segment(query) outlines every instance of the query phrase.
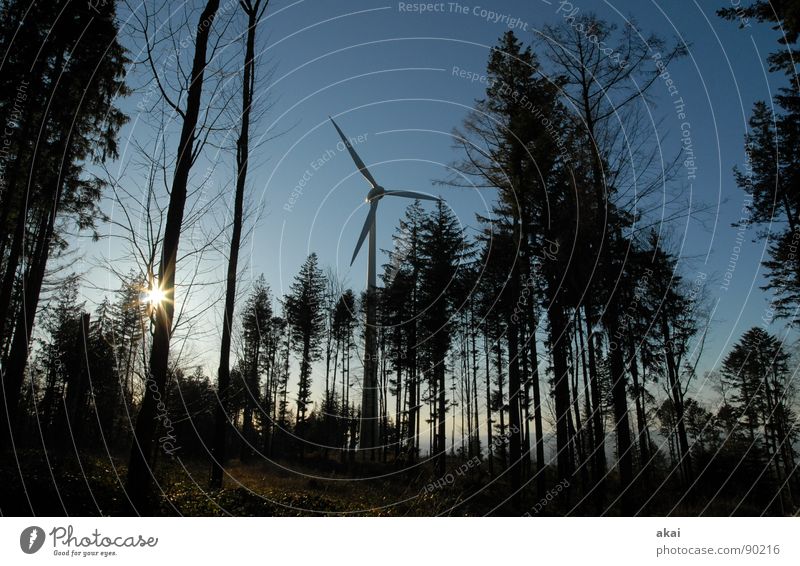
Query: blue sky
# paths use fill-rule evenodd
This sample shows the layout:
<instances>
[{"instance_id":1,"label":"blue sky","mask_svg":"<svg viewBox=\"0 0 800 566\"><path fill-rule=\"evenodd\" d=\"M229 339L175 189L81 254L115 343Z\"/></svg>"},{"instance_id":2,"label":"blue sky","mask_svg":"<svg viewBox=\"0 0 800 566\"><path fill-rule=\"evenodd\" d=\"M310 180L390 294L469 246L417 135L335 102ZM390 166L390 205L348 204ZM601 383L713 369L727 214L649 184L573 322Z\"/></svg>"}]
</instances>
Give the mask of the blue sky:
<instances>
[{"instance_id":1,"label":"blue sky","mask_svg":"<svg viewBox=\"0 0 800 566\"><path fill-rule=\"evenodd\" d=\"M364 288L367 256L363 252L351 269L348 262L366 213L364 200L368 187L341 146L327 115L333 115L349 138L360 138L353 144L379 182L387 188L408 189L442 195L465 226L476 226L475 213L486 214L494 199L493 193L435 186L432 181L450 176L449 164L459 159L450 135L476 99L482 97L485 85L454 76L454 68L483 73L490 49L513 20L519 37L528 44L544 24L559 22L566 4L544 0L493 0L490 10L505 18L493 23L477 3L440 3L442 11L422 14L401 10L401 3L359 0L345 2L272 0L263 30L262 65L274 68L270 83L259 82L259 94L274 104L253 131L253 138L281 134L259 146L249 181L249 198L263 207L263 213L241 257L253 276L263 272L275 295L284 294L308 252L317 252L323 266L330 266L356 291ZM716 306L715 319L700 369L711 369L746 329L761 322L770 299L758 288L763 282L759 261L764 251L764 241L751 243L756 228L748 229L727 291L720 287L738 236L731 224L739 218L745 196L733 183L732 166L746 161L742 140L753 101L770 98L784 78L767 74L764 57L776 48L776 32L754 22L745 30L714 15L726 2L669 1L660 3L628 0L611 3L596 1L571 2L582 12L592 11L618 25L633 17L639 29L687 43L690 55L668 66L684 101L698 169L691 185L684 174L674 185L695 207L710 206L713 212L695 220L692 215L672 224L672 240L681 254L681 270L690 281L700 273L707 274L711 302ZM664 119L665 155L674 155L681 148L681 126L662 85L656 85L657 111ZM378 211L378 248L389 248L393 231L407 203L386 198ZM211 331L196 360L213 369L217 338ZM108 243L85 247L87 257L105 253ZM226 155L216 174L231 170L231 157Z\"/></svg>"}]
</instances>

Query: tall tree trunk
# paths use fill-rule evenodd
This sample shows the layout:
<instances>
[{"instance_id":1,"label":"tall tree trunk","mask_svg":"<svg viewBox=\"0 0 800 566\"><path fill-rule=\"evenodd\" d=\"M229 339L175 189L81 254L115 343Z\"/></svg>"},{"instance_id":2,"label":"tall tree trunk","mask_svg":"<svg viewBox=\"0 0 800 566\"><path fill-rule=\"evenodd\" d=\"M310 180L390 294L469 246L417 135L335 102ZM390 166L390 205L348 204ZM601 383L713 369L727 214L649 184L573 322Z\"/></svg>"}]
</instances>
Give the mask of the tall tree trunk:
<instances>
[{"instance_id":1,"label":"tall tree trunk","mask_svg":"<svg viewBox=\"0 0 800 566\"><path fill-rule=\"evenodd\" d=\"M560 481L571 481L573 472L571 464L569 441L570 402L568 366L566 343L568 338L566 318L563 306L555 302L549 310L550 326L550 339L552 351L554 376L553 383L556 417L556 433L557 463L558 477Z\"/></svg>"},{"instance_id":2,"label":"tall tree trunk","mask_svg":"<svg viewBox=\"0 0 800 566\"><path fill-rule=\"evenodd\" d=\"M226 457L226 433L229 424L227 414L230 385L230 351L239 256L243 219L243 203L247 177L249 157L249 129L255 78L255 39L259 16L258 12L260 0L257 0L255 7L245 8L248 19L248 23L242 92L242 123L237 143L236 154L237 172L232 231L227 271L225 304L218 375L218 401L215 411L214 443L212 449L211 475L209 485L212 490L222 488L223 471ZM249 424L248 412L245 412L245 425ZM327 393L327 374L326 376L326 395Z\"/></svg>"},{"instance_id":3,"label":"tall tree trunk","mask_svg":"<svg viewBox=\"0 0 800 566\"><path fill-rule=\"evenodd\" d=\"M26 144L34 123L34 114L39 109L33 101L28 100L19 137L19 147L11 169L6 179L6 192L7 198L3 199L0 226L7 227L7 219L12 210L16 209L17 217L5 268L5 272L0 289L0 341L6 341L6 327L12 316L11 308L14 285L17 279L17 272L21 255L24 249L25 231L27 212L33 203L31 189L34 185L34 177L36 153L30 163L31 169L24 190L18 191L17 184L23 165ZM33 89L42 89L47 80L52 81L53 77L47 77L43 67L49 63L49 57L46 52L40 52L29 75ZM64 52L60 51L51 71L60 75L63 71ZM21 200L14 207L13 198L18 192ZM5 257L5 249L0 254L0 258Z\"/></svg>"},{"instance_id":4,"label":"tall tree trunk","mask_svg":"<svg viewBox=\"0 0 800 566\"><path fill-rule=\"evenodd\" d=\"M512 499L513 505L518 511L521 506L521 433L520 410L520 398L521 388L519 368L518 333L518 328L514 320L515 314L510 317L507 334L509 351L508 356L509 367L508 371L509 379L509 432L508 437L509 441L510 471L511 488L513 493Z\"/></svg>"},{"instance_id":5,"label":"tall tree trunk","mask_svg":"<svg viewBox=\"0 0 800 566\"><path fill-rule=\"evenodd\" d=\"M634 389L634 395L637 420L637 431L639 443L640 457L640 465L645 475L648 473L650 456L649 451L649 444L646 417L643 402L643 386L640 382L639 377L638 364L635 345L633 339L628 339L628 361Z\"/></svg>"},{"instance_id":6,"label":"tall tree trunk","mask_svg":"<svg viewBox=\"0 0 800 566\"><path fill-rule=\"evenodd\" d=\"M617 442L617 455L620 477L621 501L623 514L627 515L632 512L631 499L631 485L633 477L632 448L627 402L626 379L623 348L623 344L619 344L614 348L610 348L611 386ZM612 297L607 324L609 335L613 337L618 335L619 318L615 306L616 297Z\"/></svg>"},{"instance_id":7,"label":"tall tree trunk","mask_svg":"<svg viewBox=\"0 0 800 566\"><path fill-rule=\"evenodd\" d=\"M75 338L75 345L78 363L68 385L65 397L65 404L67 412L67 426L62 431L62 447L70 446L73 442L77 445L84 436L80 423L83 416L81 409L86 399L88 366L87 351L88 353L87 343L89 332L90 315L84 312L80 318L80 325L78 334Z\"/></svg>"},{"instance_id":8,"label":"tall tree trunk","mask_svg":"<svg viewBox=\"0 0 800 566\"><path fill-rule=\"evenodd\" d=\"M575 321L572 331L575 348L572 354L573 363L572 368L572 408L574 415L576 431L576 435L575 439L576 445L577 460L580 470L581 484L584 490L585 490L589 483L588 476L588 459L586 455L587 445L585 440L587 427L585 423L582 423L579 399L579 376L578 365L580 361L578 353L580 347L578 341L580 322L579 314L576 310L575 317ZM585 368L582 369L585 377Z\"/></svg>"},{"instance_id":9,"label":"tall tree trunk","mask_svg":"<svg viewBox=\"0 0 800 566\"><path fill-rule=\"evenodd\" d=\"M412 319L409 331L407 348L408 378L409 401L408 418L408 448L407 446L410 464L416 461L418 453L417 447L418 437L418 430L417 425L418 421L420 398L416 351L417 338L416 325L416 320ZM412 298L412 313L416 315L416 309L414 300Z\"/></svg>"},{"instance_id":10,"label":"tall tree trunk","mask_svg":"<svg viewBox=\"0 0 800 566\"><path fill-rule=\"evenodd\" d=\"M584 337L584 330L581 309L576 309L576 328L579 341L578 347L580 352L579 360L581 365L581 369L583 384L584 412L586 437L586 443L587 453L594 450L595 443L594 438L594 427L592 422L593 414L590 392L587 364L586 341ZM584 465L586 467L590 465L594 468L594 463L591 454L587 454L587 460Z\"/></svg>"},{"instance_id":11,"label":"tall tree trunk","mask_svg":"<svg viewBox=\"0 0 800 566\"><path fill-rule=\"evenodd\" d=\"M591 315L590 307L584 305L584 311L587 337L588 363L592 409L593 435L594 439L593 456L593 464L594 483L599 505L603 504L604 490L603 485L606 472L605 435L603 424L602 403L596 357L596 350L594 328L594 322Z\"/></svg>"},{"instance_id":12,"label":"tall tree trunk","mask_svg":"<svg viewBox=\"0 0 800 566\"><path fill-rule=\"evenodd\" d=\"M461 377L460 381L461 395L461 444L462 456L466 455L467 458L471 459L473 455L472 426L471 417L472 413L471 398L471 379L468 346L468 333L466 312L461 316L460 342L461 346L460 352L461 356ZM466 440L466 451L465 448L465 431L467 435Z\"/></svg>"},{"instance_id":13,"label":"tall tree trunk","mask_svg":"<svg viewBox=\"0 0 800 566\"><path fill-rule=\"evenodd\" d=\"M522 466L523 478L526 480L530 478L531 466L530 419L530 388L531 384L528 351L529 344L526 334L526 325L523 321L519 327L520 344L521 386L521 414L520 416L523 429L522 432L522 447L523 459Z\"/></svg>"},{"instance_id":14,"label":"tall tree trunk","mask_svg":"<svg viewBox=\"0 0 800 566\"><path fill-rule=\"evenodd\" d=\"M6 336L6 326L11 316L11 309L13 289L17 280L17 273L19 266L20 257L24 249L25 231L27 216L25 207L20 207L17 217L8 257L6 263L5 273L0 288L0 340L4 341Z\"/></svg>"},{"instance_id":15,"label":"tall tree trunk","mask_svg":"<svg viewBox=\"0 0 800 566\"><path fill-rule=\"evenodd\" d=\"M473 408L474 414L473 418L474 438L475 445L474 450L475 455L480 456L481 451L480 446L480 427L478 395L478 357L476 340L477 334L477 329L474 325L474 313L471 309L470 313L471 327L470 333L472 356L472 371L473 385L472 389L473 397Z\"/></svg>"},{"instance_id":16,"label":"tall tree trunk","mask_svg":"<svg viewBox=\"0 0 800 566\"><path fill-rule=\"evenodd\" d=\"M260 350L260 344L256 343L248 369L249 374L246 379L244 375L242 376L245 381L244 404L243 410L242 433L242 440L240 452L240 460L245 463L252 455L255 442L255 430L253 424L253 416L255 403L253 397L258 395L260 389L259 382L259 365L261 357Z\"/></svg>"},{"instance_id":17,"label":"tall tree trunk","mask_svg":"<svg viewBox=\"0 0 800 566\"><path fill-rule=\"evenodd\" d=\"M498 395L499 405L498 409L500 425L499 427L500 435L499 447L500 449L500 466L504 471L507 467L507 451L505 414L504 391L502 348L499 339L496 345L497 358L496 356L497 375Z\"/></svg>"},{"instance_id":18,"label":"tall tree trunk","mask_svg":"<svg viewBox=\"0 0 800 566\"><path fill-rule=\"evenodd\" d=\"M493 464L494 456L492 430L491 385L490 360L490 354L488 328L485 328L483 337L484 345L485 373L486 399L486 416L487 438L487 456L489 464L489 473L493 476L494 469Z\"/></svg>"},{"instance_id":19,"label":"tall tree trunk","mask_svg":"<svg viewBox=\"0 0 800 566\"><path fill-rule=\"evenodd\" d=\"M324 459L327 460L329 456L329 448L333 443L333 428L331 420L332 410L333 412L332 400L335 396L336 382L336 361L337 354L334 342L333 329L333 306L326 313L327 320L325 362L326 366L325 371L325 392L323 412L325 435ZM331 375L331 358L333 354L333 372Z\"/></svg>"},{"instance_id":20,"label":"tall tree trunk","mask_svg":"<svg viewBox=\"0 0 800 566\"><path fill-rule=\"evenodd\" d=\"M310 337L308 335L304 338L302 354L302 359L300 365L299 388L297 403L297 412L295 432L299 445L299 455L301 459L304 457L304 451L306 440L307 418L307 408L306 403L308 399L310 386L309 382L311 370L310 356L311 352Z\"/></svg>"},{"instance_id":21,"label":"tall tree trunk","mask_svg":"<svg viewBox=\"0 0 800 566\"><path fill-rule=\"evenodd\" d=\"M437 362L435 370L436 380L438 384L437 391L438 404L437 409L437 456L436 461L438 474L443 477L446 467L446 386L444 358L443 356Z\"/></svg>"},{"instance_id":22,"label":"tall tree trunk","mask_svg":"<svg viewBox=\"0 0 800 566\"><path fill-rule=\"evenodd\" d=\"M208 0L201 14L196 30L195 50L182 127L179 141L177 161L173 178L162 246L162 252L158 275L158 283L164 295L164 301L156 310L148 377L143 400L136 422L135 433L129 461L126 489L135 511L141 513L150 511L149 497L152 479L150 465L153 454L153 442L157 424L156 410L160 399L164 399L171 336L175 304L175 272L189 177L193 162L197 126L199 116L209 35L219 6L219 0Z\"/></svg>"},{"instance_id":23,"label":"tall tree trunk","mask_svg":"<svg viewBox=\"0 0 800 566\"><path fill-rule=\"evenodd\" d=\"M395 459L399 458L401 445L403 436L402 423L402 410L403 390L402 373L401 344L398 342L397 354L399 359L397 360L396 371L396 392L395 415L395 425L396 429L395 434Z\"/></svg>"},{"instance_id":24,"label":"tall tree trunk","mask_svg":"<svg viewBox=\"0 0 800 566\"><path fill-rule=\"evenodd\" d=\"M534 425L537 471L536 469L537 487L537 493L540 498L545 496L546 488L546 480L545 469L546 465L544 451L543 421L540 376L538 366L538 352L536 335L535 330L538 323L533 318L530 340L532 371L532 381L534 412Z\"/></svg>"},{"instance_id":25,"label":"tall tree trunk","mask_svg":"<svg viewBox=\"0 0 800 566\"><path fill-rule=\"evenodd\" d=\"M70 130L55 132L59 140L53 146L54 155L61 155L60 168L51 179L48 174L41 180L45 186L41 201L42 208L37 236L31 254L31 262L22 278L22 302L17 313L4 370L0 390L0 430L0 450L12 439L20 390L24 377L29 350L29 344L50 249L50 241L54 232L55 221L60 207L67 169L71 165ZM39 155L38 150L33 156L30 164L31 170L24 189L25 200L20 203L12 246L0 292L0 343L5 340L5 329L12 316L12 296L17 277L17 272L20 256L24 252L26 236L26 212L30 204L31 189L35 182L34 172ZM58 123L49 123L44 115L36 143L47 139L48 131L59 127ZM63 50L59 50L51 70L57 76L62 76L65 54ZM30 129L35 104L29 103L23 130L23 143ZM8 187L14 190L20 165L21 156L17 155ZM43 56L35 68L39 70L46 62Z\"/></svg>"},{"instance_id":26,"label":"tall tree trunk","mask_svg":"<svg viewBox=\"0 0 800 566\"><path fill-rule=\"evenodd\" d=\"M775 422L775 406L772 396L772 389L769 383L769 372L765 372L763 379L764 397L766 401L766 405L763 417L763 423L765 443L767 448L767 456L772 462L775 472L775 478L778 489L777 499L780 507L778 511L781 515L785 514L784 500L787 494L789 498L788 504L791 504L791 492L786 490L789 486L788 481L784 481L782 471L779 455L781 439L778 438L778 431Z\"/></svg>"},{"instance_id":27,"label":"tall tree trunk","mask_svg":"<svg viewBox=\"0 0 800 566\"><path fill-rule=\"evenodd\" d=\"M52 240L66 182L66 169L70 166L72 153L68 131L64 134L65 142L56 145L64 149L61 166L55 179L51 180L57 189L51 195L52 199L49 209L45 207L40 214L40 221L30 267L23 276L22 293L22 304L17 316L5 373L2 377L2 392L0 396L0 417L3 423L8 423L8 430L4 425L0 434L0 449L13 437L19 400L20 389L22 385L27 364L30 341L50 251L50 245Z\"/></svg>"},{"instance_id":28,"label":"tall tree trunk","mask_svg":"<svg viewBox=\"0 0 800 566\"><path fill-rule=\"evenodd\" d=\"M675 410L680 462L684 484L688 486L692 484L693 478L691 456L689 450L688 437L685 424L683 394L678 374L678 369L675 362L675 356L672 339L668 323L662 316L661 326L665 347L665 353L670 393Z\"/></svg>"}]
</instances>

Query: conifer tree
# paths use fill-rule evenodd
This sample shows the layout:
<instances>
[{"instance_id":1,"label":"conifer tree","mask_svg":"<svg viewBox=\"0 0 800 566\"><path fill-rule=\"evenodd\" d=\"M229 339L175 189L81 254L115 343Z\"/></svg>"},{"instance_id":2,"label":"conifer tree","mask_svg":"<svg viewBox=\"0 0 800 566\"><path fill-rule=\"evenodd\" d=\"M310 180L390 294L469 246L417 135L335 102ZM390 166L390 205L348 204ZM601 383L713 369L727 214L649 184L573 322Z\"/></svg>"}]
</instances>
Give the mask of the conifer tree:
<instances>
[{"instance_id":1,"label":"conifer tree","mask_svg":"<svg viewBox=\"0 0 800 566\"><path fill-rule=\"evenodd\" d=\"M315 253L311 253L303 264L291 287L290 292L286 299L286 309L287 321L291 330L293 350L300 356L300 369L297 402L296 433L302 439L306 432L305 427L308 411L308 407L311 403L311 373L313 363L318 360L321 353L320 347L325 323L323 308L325 285L325 277L318 265L318 259ZM302 455L302 443L300 449Z\"/></svg>"},{"instance_id":2,"label":"conifer tree","mask_svg":"<svg viewBox=\"0 0 800 566\"><path fill-rule=\"evenodd\" d=\"M14 225L2 238L2 280L0 284L0 336L8 354L3 362L5 376L0 394L0 420L4 423L13 422L30 349L33 327L49 259L65 247L64 228L93 229L100 214L97 206L105 184L87 173L88 165L117 156L116 134L127 118L115 106L117 98L129 92L124 83L127 59L120 43L114 2L106 2L94 9L87 3L60 1L56 3L14 1L5 3L0 12L0 40L5 48L1 76L0 114L4 127L17 126L12 142L11 170L5 175L0 210L4 226ZM0 429L0 447L10 438L5 423ZM18 269L23 255L29 258L25 269Z\"/></svg>"}]
</instances>

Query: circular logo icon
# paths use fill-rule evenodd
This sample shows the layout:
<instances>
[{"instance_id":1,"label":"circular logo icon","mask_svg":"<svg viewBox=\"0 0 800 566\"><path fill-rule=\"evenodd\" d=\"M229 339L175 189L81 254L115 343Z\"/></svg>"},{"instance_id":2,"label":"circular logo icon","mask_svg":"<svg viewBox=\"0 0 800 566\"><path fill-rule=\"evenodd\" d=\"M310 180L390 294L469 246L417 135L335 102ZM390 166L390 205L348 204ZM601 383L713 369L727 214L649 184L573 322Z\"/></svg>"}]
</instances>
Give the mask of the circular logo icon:
<instances>
[{"instance_id":1,"label":"circular logo icon","mask_svg":"<svg viewBox=\"0 0 800 566\"><path fill-rule=\"evenodd\" d=\"M31 526L24 529L20 536L20 546L22 551L27 554L33 554L40 550L45 541L45 534L43 528L36 526Z\"/></svg>"}]
</instances>

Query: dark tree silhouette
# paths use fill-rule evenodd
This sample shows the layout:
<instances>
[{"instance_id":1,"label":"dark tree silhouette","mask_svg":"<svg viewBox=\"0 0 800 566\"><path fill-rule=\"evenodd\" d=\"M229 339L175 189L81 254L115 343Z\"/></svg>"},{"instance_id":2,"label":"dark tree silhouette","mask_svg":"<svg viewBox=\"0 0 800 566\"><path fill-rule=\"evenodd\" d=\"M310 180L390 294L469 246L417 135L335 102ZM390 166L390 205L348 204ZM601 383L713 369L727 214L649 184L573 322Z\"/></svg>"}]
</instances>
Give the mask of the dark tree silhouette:
<instances>
[{"instance_id":1,"label":"dark tree silhouette","mask_svg":"<svg viewBox=\"0 0 800 566\"><path fill-rule=\"evenodd\" d=\"M272 321L272 309L269 289L262 274L256 281L253 289L244 306L242 317L242 352L239 365L243 380L242 403L243 401L241 461L247 460L256 444L254 425L254 417L260 396L262 371L265 369L269 372L274 364L275 348L271 327Z\"/></svg>"},{"instance_id":2,"label":"dark tree silhouette","mask_svg":"<svg viewBox=\"0 0 800 566\"><path fill-rule=\"evenodd\" d=\"M508 218L519 260L509 263L508 290L511 304L517 305L519 312L505 311L509 352L509 407L510 433L508 440L513 463L511 484L520 486L522 463L522 421L523 409L527 410L526 392L530 385L533 389L537 463L540 493L544 492L544 451L540 389L536 352L537 300L520 300L523 290L539 292L532 273L533 250L541 246L544 236L538 223L547 221L547 200L543 191L549 183L559 156L555 150L557 142L540 124L541 115L556 120L559 113L555 100L556 86L538 75L539 63L529 47L524 47L513 32L507 32L492 50L487 67L488 85L485 99L481 100L462 126L463 132L456 133L466 156L465 160L457 165L459 170L478 180L480 185L499 189L500 205L496 212ZM521 372L529 367L534 368L534 378L522 380ZM559 402L564 400L562 381L558 381Z\"/></svg>"},{"instance_id":3,"label":"dark tree silhouette","mask_svg":"<svg viewBox=\"0 0 800 566\"><path fill-rule=\"evenodd\" d=\"M300 438L300 450L301 456L304 448L302 439L306 433L306 423L308 406L311 402L311 375L312 365L319 357L325 322L323 308L325 284L325 276L319 267L316 254L311 253L302 266L291 287L290 293L286 299L286 313L293 340L293 348L300 357L300 369L297 402L296 433Z\"/></svg>"},{"instance_id":4,"label":"dark tree silhouette","mask_svg":"<svg viewBox=\"0 0 800 566\"><path fill-rule=\"evenodd\" d=\"M194 154L204 77L209 37L219 5L219 0L209 0L203 9L196 27L195 47L191 72L187 80L187 94L184 109L177 109L182 124L166 222L164 232L157 284L164 296L162 304L156 310L153 340L149 359L148 378L142 405L136 419L135 438L131 451L127 479L127 488L131 498L131 503L138 512L146 512L150 507L149 496L151 480L150 464L152 456L154 435L156 428L157 396L166 395L166 390L169 350L175 307L175 272L190 171L195 160Z\"/></svg>"},{"instance_id":5,"label":"dark tree silhouette","mask_svg":"<svg viewBox=\"0 0 800 566\"><path fill-rule=\"evenodd\" d=\"M796 458L793 446L797 439L797 433L790 424L796 420L791 408L793 392L790 386L788 363L789 357L779 340L758 326L747 331L724 359L721 374L724 384L729 387L727 399L740 422L744 422L750 442L745 456L762 464L765 469L772 466L777 484L781 486L781 505L794 506L792 488L798 486L795 478Z\"/></svg>"},{"instance_id":6,"label":"dark tree silhouette","mask_svg":"<svg viewBox=\"0 0 800 566\"><path fill-rule=\"evenodd\" d=\"M332 330L336 346L336 352L341 355L341 385L339 418L337 422L336 431L338 444L342 449L342 458L344 461L348 446L348 433L355 433L349 429L353 416L350 409L350 362L352 355L352 351L355 346L354 341L354 334L357 323L356 314L356 300L352 290L347 289L341 295L336 303L332 321ZM335 359L332 387L336 387L336 370L337 362Z\"/></svg>"},{"instance_id":7,"label":"dark tree silhouette","mask_svg":"<svg viewBox=\"0 0 800 566\"><path fill-rule=\"evenodd\" d=\"M16 124L19 132L13 142L14 158L0 206L5 224L14 223L12 238L2 237L4 274L0 289L0 334L8 350L3 360L4 376L0 400L0 421L14 425L16 409L29 355L32 330L49 259L55 252L66 247L58 228L60 222L74 223L79 230L93 228L99 215L97 204L104 186L100 180L85 173L88 164L117 156L116 135L126 118L114 105L117 97L128 93L123 80L127 60L119 43L114 2L105 3L96 12L87 4L64 2L61 11L42 3L8 2L3 5L0 21L4 27L0 32L5 45L0 106L5 125ZM0 432L0 446L5 446L10 432L4 423ZM24 269L17 271L24 253L29 259ZM14 289L21 290L12 302Z\"/></svg>"},{"instance_id":8,"label":"dark tree silhouette","mask_svg":"<svg viewBox=\"0 0 800 566\"><path fill-rule=\"evenodd\" d=\"M440 474L445 474L447 391L446 386L447 354L451 346L453 325L452 316L462 306L455 303L453 289L458 288L459 266L468 258L469 252L460 224L444 203L439 200L434 211L425 218L422 225L420 251L423 266L420 272L420 289L422 308L420 346L433 397L435 437L433 456Z\"/></svg>"},{"instance_id":9,"label":"dark tree silhouette","mask_svg":"<svg viewBox=\"0 0 800 566\"><path fill-rule=\"evenodd\" d=\"M218 389L219 405L217 410L210 485L211 489L219 489L222 485L223 468L225 463L226 430L228 426L228 417L225 412L230 381L230 353L239 253L241 243L244 208L244 198L250 155L250 122L256 81L255 76L256 67L255 48L257 28L269 4L269 0L243 0L240 5L247 18L246 44L244 60L244 74L242 82L242 97L241 124L236 147L236 187L234 199L233 222L228 259L225 302L218 376Z\"/></svg>"}]
</instances>

